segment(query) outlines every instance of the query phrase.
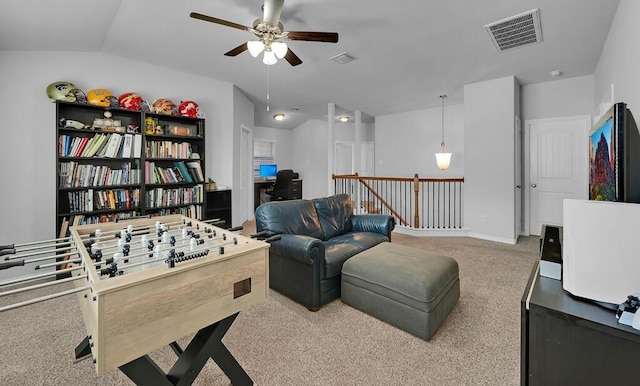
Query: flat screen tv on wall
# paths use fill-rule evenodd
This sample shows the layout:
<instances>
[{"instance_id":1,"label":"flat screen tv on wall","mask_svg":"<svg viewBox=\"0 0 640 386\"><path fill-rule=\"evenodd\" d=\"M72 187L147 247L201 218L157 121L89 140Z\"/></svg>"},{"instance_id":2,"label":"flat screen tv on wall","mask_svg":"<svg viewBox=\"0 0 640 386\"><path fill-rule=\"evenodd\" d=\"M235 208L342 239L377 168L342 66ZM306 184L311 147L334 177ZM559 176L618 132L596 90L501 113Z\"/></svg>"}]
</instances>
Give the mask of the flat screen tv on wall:
<instances>
[{"instance_id":1,"label":"flat screen tv on wall","mask_svg":"<svg viewBox=\"0 0 640 386\"><path fill-rule=\"evenodd\" d=\"M640 203L640 134L633 115L623 102L613 105L592 128L589 135L589 196L590 200Z\"/></svg>"}]
</instances>

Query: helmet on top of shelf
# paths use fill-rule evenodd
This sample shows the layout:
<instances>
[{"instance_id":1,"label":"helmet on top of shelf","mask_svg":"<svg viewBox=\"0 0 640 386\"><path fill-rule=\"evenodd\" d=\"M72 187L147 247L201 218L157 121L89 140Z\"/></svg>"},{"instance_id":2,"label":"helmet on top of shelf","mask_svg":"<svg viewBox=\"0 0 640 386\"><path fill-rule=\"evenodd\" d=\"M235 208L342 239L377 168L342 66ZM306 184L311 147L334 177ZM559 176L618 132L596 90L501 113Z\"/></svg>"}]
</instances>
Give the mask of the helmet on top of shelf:
<instances>
[{"instance_id":1,"label":"helmet on top of shelf","mask_svg":"<svg viewBox=\"0 0 640 386\"><path fill-rule=\"evenodd\" d=\"M77 102L86 103L86 98L83 92L73 84L69 82L65 81L59 81L51 83L47 86L46 91L48 96L52 102L58 101L71 102Z\"/></svg>"},{"instance_id":2,"label":"helmet on top of shelf","mask_svg":"<svg viewBox=\"0 0 640 386\"><path fill-rule=\"evenodd\" d=\"M185 101L182 101L179 106L178 110L181 116L196 118L198 117L200 111L199 106L196 102L189 100Z\"/></svg>"},{"instance_id":3,"label":"helmet on top of shelf","mask_svg":"<svg viewBox=\"0 0 640 386\"><path fill-rule=\"evenodd\" d=\"M142 97L138 93L128 92L123 94L118 97L118 102L121 108L140 111L142 107L143 101Z\"/></svg>"},{"instance_id":4,"label":"helmet on top of shelf","mask_svg":"<svg viewBox=\"0 0 640 386\"><path fill-rule=\"evenodd\" d=\"M110 107L114 103L117 107L116 99L109 90L102 88L96 88L98 89L93 89L88 92L87 97L88 103L92 105L104 107Z\"/></svg>"},{"instance_id":5,"label":"helmet on top of shelf","mask_svg":"<svg viewBox=\"0 0 640 386\"><path fill-rule=\"evenodd\" d=\"M164 98L159 98L161 99L156 99L153 103L151 108L152 112L159 114L170 115L175 115L176 106L171 100Z\"/></svg>"}]
</instances>

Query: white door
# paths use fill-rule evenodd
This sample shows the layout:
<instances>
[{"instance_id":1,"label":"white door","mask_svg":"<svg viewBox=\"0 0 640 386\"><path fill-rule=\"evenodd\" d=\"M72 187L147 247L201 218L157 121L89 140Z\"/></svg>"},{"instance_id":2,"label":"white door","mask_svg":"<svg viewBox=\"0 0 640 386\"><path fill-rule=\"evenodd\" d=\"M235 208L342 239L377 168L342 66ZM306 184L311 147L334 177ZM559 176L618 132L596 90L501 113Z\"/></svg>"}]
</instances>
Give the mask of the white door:
<instances>
[{"instance_id":1,"label":"white door","mask_svg":"<svg viewBox=\"0 0 640 386\"><path fill-rule=\"evenodd\" d=\"M354 150L353 146L354 146L353 142L336 142L335 161L335 175L344 175L353 174L354 170L353 164Z\"/></svg>"},{"instance_id":2,"label":"white door","mask_svg":"<svg viewBox=\"0 0 640 386\"><path fill-rule=\"evenodd\" d=\"M530 140L530 167L528 192L530 212L529 233L535 235L540 235L542 224L563 225L563 202L564 198L583 199L588 199L588 150L587 139L590 126L590 116L585 116L532 120L526 121L526 127Z\"/></svg>"},{"instance_id":3,"label":"white door","mask_svg":"<svg viewBox=\"0 0 640 386\"><path fill-rule=\"evenodd\" d=\"M253 149L252 133L250 129L242 125L241 136L240 163L240 205L236 206L240 208L240 222L241 224L248 220L253 218L253 215L250 215L250 208L253 208L253 195L248 193L253 190L251 189L253 162L252 163Z\"/></svg>"},{"instance_id":4,"label":"white door","mask_svg":"<svg viewBox=\"0 0 640 386\"><path fill-rule=\"evenodd\" d=\"M361 154L360 175L365 176L375 176L374 165L374 142L361 142Z\"/></svg>"}]
</instances>

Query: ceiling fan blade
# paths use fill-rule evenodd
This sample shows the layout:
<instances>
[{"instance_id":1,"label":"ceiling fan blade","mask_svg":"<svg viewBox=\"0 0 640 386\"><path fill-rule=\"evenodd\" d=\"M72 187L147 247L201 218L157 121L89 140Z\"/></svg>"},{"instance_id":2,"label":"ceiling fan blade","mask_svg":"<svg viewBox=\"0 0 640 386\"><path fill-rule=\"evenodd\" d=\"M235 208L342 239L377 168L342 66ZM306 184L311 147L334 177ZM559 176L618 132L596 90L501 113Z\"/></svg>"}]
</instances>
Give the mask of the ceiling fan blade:
<instances>
[{"instance_id":1,"label":"ceiling fan blade","mask_svg":"<svg viewBox=\"0 0 640 386\"><path fill-rule=\"evenodd\" d=\"M287 52L284 57L291 65L292 66L296 66L302 63L302 61L297 55L293 53L291 49L288 49Z\"/></svg>"},{"instance_id":2,"label":"ceiling fan blade","mask_svg":"<svg viewBox=\"0 0 640 386\"><path fill-rule=\"evenodd\" d=\"M267 25L274 27L278 26L284 2L284 0L265 0L263 7L263 22Z\"/></svg>"},{"instance_id":3,"label":"ceiling fan blade","mask_svg":"<svg viewBox=\"0 0 640 386\"><path fill-rule=\"evenodd\" d=\"M250 28L236 23L220 19L195 12L190 12L190 17L197 19L214 23L246 31Z\"/></svg>"},{"instance_id":4,"label":"ceiling fan blade","mask_svg":"<svg viewBox=\"0 0 640 386\"><path fill-rule=\"evenodd\" d=\"M236 56L241 53L247 50L248 48L247 44L246 42L242 44L225 53L224 55L227 56Z\"/></svg>"},{"instance_id":5,"label":"ceiling fan blade","mask_svg":"<svg viewBox=\"0 0 640 386\"><path fill-rule=\"evenodd\" d=\"M291 40L314 41L323 42L338 43L338 33L332 32L320 32L298 31L289 31L284 34L286 34L285 38Z\"/></svg>"}]
</instances>

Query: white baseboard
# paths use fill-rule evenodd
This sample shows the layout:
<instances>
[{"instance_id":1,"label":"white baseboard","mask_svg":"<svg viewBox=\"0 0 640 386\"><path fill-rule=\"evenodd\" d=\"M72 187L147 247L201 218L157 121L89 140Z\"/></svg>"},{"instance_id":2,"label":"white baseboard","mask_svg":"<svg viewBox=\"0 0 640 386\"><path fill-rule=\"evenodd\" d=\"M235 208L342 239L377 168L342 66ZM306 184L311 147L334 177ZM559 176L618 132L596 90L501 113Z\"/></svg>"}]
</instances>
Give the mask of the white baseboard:
<instances>
[{"instance_id":1,"label":"white baseboard","mask_svg":"<svg viewBox=\"0 0 640 386\"><path fill-rule=\"evenodd\" d=\"M419 237L463 237L468 236L468 229L419 229L403 226L396 226L393 232L396 232L400 234Z\"/></svg>"},{"instance_id":2,"label":"white baseboard","mask_svg":"<svg viewBox=\"0 0 640 386\"><path fill-rule=\"evenodd\" d=\"M497 242L501 243L514 245L517 243L517 239L512 239L500 237L491 236L482 234L472 233L474 232L469 232L468 235L470 237L480 239Z\"/></svg>"}]
</instances>

